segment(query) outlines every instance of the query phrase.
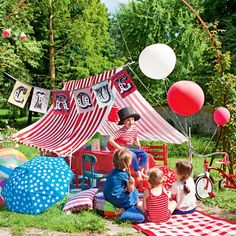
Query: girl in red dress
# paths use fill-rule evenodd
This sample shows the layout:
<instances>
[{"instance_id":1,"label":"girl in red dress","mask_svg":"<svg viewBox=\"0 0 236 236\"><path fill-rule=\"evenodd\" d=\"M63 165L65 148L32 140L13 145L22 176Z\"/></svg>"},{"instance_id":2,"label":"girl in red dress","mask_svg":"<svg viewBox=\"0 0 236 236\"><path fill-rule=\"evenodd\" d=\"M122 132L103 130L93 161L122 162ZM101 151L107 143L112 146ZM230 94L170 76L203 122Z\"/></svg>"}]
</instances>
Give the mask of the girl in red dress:
<instances>
[{"instance_id":1,"label":"girl in red dress","mask_svg":"<svg viewBox=\"0 0 236 236\"><path fill-rule=\"evenodd\" d=\"M175 210L176 206L176 202L174 201L170 201L168 197L166 189L164 188L162 184L166 177L164 176L163 171L156 167L149 170L148 179L149 188L147 188L144 192L143 199L143 203L140 209L144 212L146 220L151 222L160 223L169 220L170 217L173 211Z\"/></svg>"}]
</instances>

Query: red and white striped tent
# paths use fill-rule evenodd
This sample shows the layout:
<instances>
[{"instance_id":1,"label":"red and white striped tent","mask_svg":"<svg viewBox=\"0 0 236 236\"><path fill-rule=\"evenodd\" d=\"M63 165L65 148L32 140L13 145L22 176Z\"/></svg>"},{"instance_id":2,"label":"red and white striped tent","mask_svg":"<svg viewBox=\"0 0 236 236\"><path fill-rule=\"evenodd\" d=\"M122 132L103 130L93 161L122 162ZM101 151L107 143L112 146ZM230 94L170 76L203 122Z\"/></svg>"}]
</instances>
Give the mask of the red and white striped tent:
<instances>
[{"instance_id":1,"label":"red and white striped tent","mask_svg":"<svg viewBox=\"0 0 236 236\"><path fill-rule=\"evenodd\" d=\"M111 110L111 106L99 108L94 96L93 98L93 102L95 106L93 110L85 113L78 113L74 99L70 99L70 107L71 109L69 115L61 115L55 114L52 107L49 110L40 120L14 134L14 140L26 145L35 147L43 151L56 152L54 153L68 155L73 154L99 131L102 135L113 135L115 131L121 127L112 122L109 122L107 118ZM115 104L120 108L130 106L133 110L141 115L141 119L136 124L140 132L139 140L163 141L167 143L174 143L178 144L187 141L186 137L179 132L161 117L143 97L137 90L132 93L127 97L123 98L118 94L115 93L115 88L112 88L112 84L110 81L110 85L115 95ZM72 95L72 91L81 88L89 87L102 81L107 80L116 73L116 69L94 76L92 76L85 79L75 81L65 82L63 90L70 90Z\"/></svg>"}]
</instances>

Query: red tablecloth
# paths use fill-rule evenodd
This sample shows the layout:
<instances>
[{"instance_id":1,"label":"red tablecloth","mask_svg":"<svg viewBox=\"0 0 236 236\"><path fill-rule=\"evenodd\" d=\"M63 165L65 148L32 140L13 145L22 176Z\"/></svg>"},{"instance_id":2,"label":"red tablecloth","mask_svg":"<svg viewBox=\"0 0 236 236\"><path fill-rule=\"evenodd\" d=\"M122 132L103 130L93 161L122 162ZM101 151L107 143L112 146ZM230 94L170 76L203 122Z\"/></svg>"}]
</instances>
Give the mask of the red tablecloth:
<instances>
[{"instance_id":1,"label":"red tablecloth","mask_svg":"<svg viewBox=\"0 0 236 236\"><path fill-rule=\"evenodd\" d=\"M71 168L76 175L82 175L82 154L85 153L91 154L97 157L97 162L94 167L96 172L100 172L106 174L108 174L113 168L113 152L105 151L92 151L83 149L79 149L78 151L74 153L71 162ZM167 187L172 184L175 180L174 172L167 167L165 166L159 166L162 170L167 178L165 182L165 187ZM155 162L151 155L149 155L148 162L148 167L149 169L155 166ZM69 165L69 160L67 160L67 161ZM78 185L78 179L76 184Z\"/></svg>"},{"instance_id":2,"label":"red tablecloth","mask_svg":"<svg viewBox=\"0 0 236 236\"><path fill-rule=\"evenodd\" d=\"M95 163L94 167L96 172L107 173L109 173L113 168L113 161L112 152L102 151L92 151L83 149L79 149L78 151L73 154L72 163L70 164L72 164L71 168L76 171L77 174L80 175L82 174L82 154L86 153L94 155L97 159L97 163Z\"/></svg>"},{"instance_id":3,"label":"red tablecloth","mask_svg":"<svg viewBox=\"0 0 236 236\"><path fill-rule=\"evenodd\" d=\"M73 154L72 163L71 167L74 172L76 171L77 174L80 175L82 174L82 154L85 153L91 154L95 156L97 158L97 162L94 167L96 172L109 173L113 168L113 152L107 151L92 151L83 149L79 149L78 151ZM151 155L149 155L148 167L151 168L155 166L155 162Z\"/></svg>"}]
</instances>

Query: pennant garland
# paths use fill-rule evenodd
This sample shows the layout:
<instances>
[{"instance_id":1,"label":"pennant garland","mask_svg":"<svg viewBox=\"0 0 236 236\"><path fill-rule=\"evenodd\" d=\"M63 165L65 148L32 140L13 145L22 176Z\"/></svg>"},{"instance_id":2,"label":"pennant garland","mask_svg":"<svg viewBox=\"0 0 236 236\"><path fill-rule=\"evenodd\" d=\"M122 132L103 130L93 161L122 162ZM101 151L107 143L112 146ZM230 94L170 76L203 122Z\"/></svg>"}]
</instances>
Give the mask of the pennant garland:
<instances>
[{"instance_id":1,"label":"pennant garland","mask_svg":"<svg viewBox=\"0 0 236 236\"><path fill-rule=\"evenodd\" d=\"M32 86L25 84L19 81L16 81L16 82L9 98L8 101L9 102L13 104L22 108L24 108L25 105L30 94L31 88L32 90Z\"/></svg>"},{"instance_id":2,"label":"pennant garland","mask_svg":"<svg viewBox=\"0 0 236 236\"><path fill-rule=\"evenodd\" d=\"M114 98L112 91L109 86L108 81L103 81L102 83L96 84L92 86L93 91L98 104L99 108L102 108L106 106L112 105L114 102L115 101Z\"/></svg>"},{"instance_id":3,"label":"pennant garland","mask_svg":"<svg viewBox=\"0 0 236 236\"><path fill-rule=\"evenodd\" d=\"M119 72L112 77L112 82L113 80L114 85L121 96L123 98L124 98L136 90L137 90L137 88L136 86L129 75L126 70L123 70Z\"/></svg>"},{"instance_id":4,"label":"pennant garland","mask_svg":"<svg viewBox=\"0 0 236 236\"><path fill-rule=\"evenodd\" d=\"M118 92L122 98L124 98L136 90L138 90L136 86L129 75L126 70L122 70L107 80L101 82L90 87L84 88L82 89L72 90L72 96L75 100L76 106L79 113L87 112L94 109L94 102L97 102L99 108L104 108L105 106L109 106L113 105L115 101L114 97L114 93ZM52 92L53 105L53 109L55 113L60 115L64 114L69 114L70 110L70 98L71 100L70 90L55 91L51 91L43 88L38 87L32 87L32 86L19 81L10 75L5 72L3 73L11 78L16 80L14 87L8 100L11 103L24 109L24 107L29 97L30 93L33 88L33 93L31 101L29 110L42 113L46 113L50 97L50 93ZM117 91L114 90L112 91L109 85L108 80L112 81Z\"/></svg>"},{"instance_id":5,"label":"pennant garland","mask_svg":"<svg viewBox=\"0 0 236 236\"><path fill-rule=\"evenodd\" d=\"M34 87L33 90L32 101L31 99L30 109L28 109L35 112L46 113L49 101L50 95L50 90L45 89L37 87Z\"/></svg>"},{"instance_id":6,"label":"pennant garland","mask_svg":"<svg viewBox=\"0 0 236 236\"><path fill-rule=\"evenodd\" d=\"M69 114L70 110L70 92L68 91L54 91L52 92L53 100L53 109L56 114L60 115L65 114Z\"/></svg>"},{"instance_id":7,"label":"pennant garland","mask_svg":"<svg viewBox=\"0 0 236 236\"><path fill-rule=\"evenodd\" d=\"M90 88L84 88L86 89L82 89L73 91L73 95L75 100L77 109L78 109L78 113L81 113L90 111L94 109L94 106L92 100L92 93Z\"/></svg>"}]
</instances>

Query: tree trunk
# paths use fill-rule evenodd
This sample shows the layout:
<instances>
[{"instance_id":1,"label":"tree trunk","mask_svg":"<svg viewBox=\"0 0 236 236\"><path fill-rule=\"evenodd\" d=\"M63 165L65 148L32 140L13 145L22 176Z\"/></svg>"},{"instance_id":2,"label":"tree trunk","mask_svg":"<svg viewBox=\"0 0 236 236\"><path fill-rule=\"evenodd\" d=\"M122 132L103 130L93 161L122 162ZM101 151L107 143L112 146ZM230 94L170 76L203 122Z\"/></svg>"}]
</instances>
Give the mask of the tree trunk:
<instances>
[{"instance_id":1,"label":"tree trunk","mask_svg":"<svg viewBox=\"0 0 236 236\"><path fill-rule=\"evenodd\" d=\"M50 45L49 52L49 72L50 76L51 84L52 89L55 90L55 55L54 42L53 25L53 15L52 4L52 0L49 0L49 41Z\"/></svg>"},{"instance_id":2,"label":"tree trunk","mask_svg":"<svg viewBox=\"0 0 236 236\"><path fill-rule=\"evenodd\" d=\"M32 111L29 110L28 115L27 125L28 125L32 124Z\"/></svg>"}]
</instances>

